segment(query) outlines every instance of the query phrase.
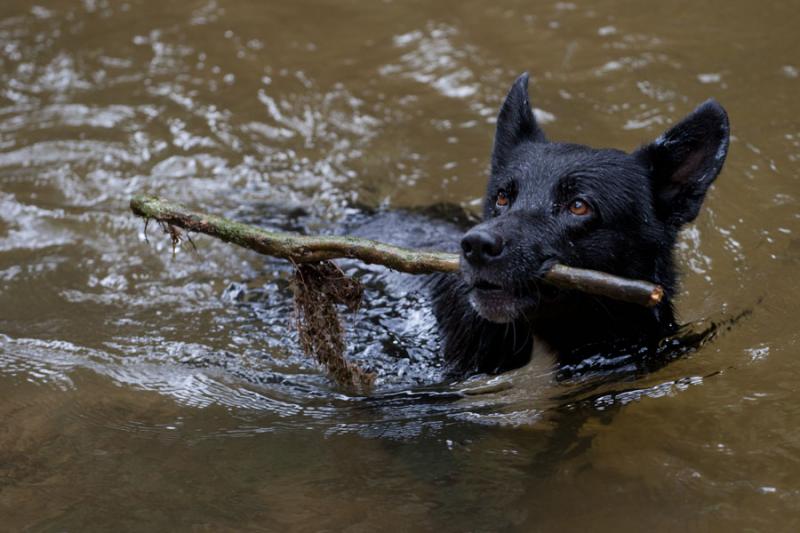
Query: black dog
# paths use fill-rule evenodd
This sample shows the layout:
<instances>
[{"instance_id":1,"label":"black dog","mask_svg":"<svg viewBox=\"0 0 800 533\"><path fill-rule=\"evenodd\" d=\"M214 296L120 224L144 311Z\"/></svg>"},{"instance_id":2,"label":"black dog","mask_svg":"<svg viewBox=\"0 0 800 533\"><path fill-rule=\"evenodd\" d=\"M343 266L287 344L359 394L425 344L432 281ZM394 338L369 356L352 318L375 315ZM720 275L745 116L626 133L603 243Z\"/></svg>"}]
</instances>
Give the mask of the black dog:
<instances>
[{"instance_id":1,"label":"black dog","mask_svg":"<svg viewBox=\"0 0 800 533\"><path fill-rule=\"evenodd\" d=\"M491 162L491 172L483 209L483 221L465 234L462 240L462 276L442 275L432 278L433 301L447 361L458 372L498 372L524 365L530 358L534 342L542 342L555 353L560 363L573 363L596 353L598 345L652 345L676 330L671 298L676 292L676 272L672 253L680 227L696 218L707 190L723 167L730 137L726 112L715 100L707 101L656 140L630 154L621 151L548 141L536 122L527 96L528 75L524 74L515 81L499 113ZM556 289L541 282L542 275L555 262L656 282L665 288L666 298L652 310L572 291Z\"/></svg>"}]
</instances>

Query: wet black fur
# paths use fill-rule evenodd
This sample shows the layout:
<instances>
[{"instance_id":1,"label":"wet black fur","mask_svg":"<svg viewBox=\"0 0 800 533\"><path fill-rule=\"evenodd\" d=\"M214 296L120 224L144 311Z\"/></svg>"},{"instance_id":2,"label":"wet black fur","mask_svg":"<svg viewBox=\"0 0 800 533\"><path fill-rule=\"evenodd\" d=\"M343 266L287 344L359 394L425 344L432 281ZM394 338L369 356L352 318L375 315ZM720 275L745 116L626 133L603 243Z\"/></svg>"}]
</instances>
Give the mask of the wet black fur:
<instances>
[{"instance_id":1,"label":"wet black fur","mask_svg":"<svg viewBox=\"0 0 800 533\"><path fill-rule=\"evenodd\" d=\"M727 114L718 103L710 99L657 139L632 153L549 141L536 122L527 96L528 75L524 74L515 81L503 105L498 118L482 222L468 231L462 242L462 274L433 276L431 293L447 360L455 372L498 372L524 365L530 358L534 342L544 342L563 363L574 363L597 353L598 346L653 345L676 329L672 300L677 288L673 250L680 227L696 218L708 188L721 170L727 152L729 132ZM665 300L652 310L574 291L557 290L538 281L553 262L657 282L667 290ZM574 215L568 208L577 198L590 206L589 215ZM510 198L507 207L496 203L500 190Z\"/></svg>"}]
</instances>

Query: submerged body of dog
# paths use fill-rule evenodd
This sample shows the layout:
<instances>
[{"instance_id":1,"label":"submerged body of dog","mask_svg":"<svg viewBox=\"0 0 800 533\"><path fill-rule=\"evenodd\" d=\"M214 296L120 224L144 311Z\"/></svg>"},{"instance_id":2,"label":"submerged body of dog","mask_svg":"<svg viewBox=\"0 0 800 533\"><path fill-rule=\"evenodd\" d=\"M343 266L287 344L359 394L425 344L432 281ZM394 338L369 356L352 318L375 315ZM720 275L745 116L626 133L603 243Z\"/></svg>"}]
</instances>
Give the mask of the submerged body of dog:
<instances>
[{"instance_id":1,"label":"submerged body of dog","mask_svg":"<svg viewBox=\"0 0 800 533\"><path fill-rule=\"evenodd\" d=\"M500 111L491 162L491 172L483 209L483 221L468 231L461 240L462 270L461 275L436 275L430 278L434 309L447 361L456 372L499 372L528 363L536 341L547 345L560 363L573 363L596 353L599 346L646 345L654 343L676 330L671 300L676 291L676 270L673 263L673 250L680 227L696 218L708 188L721 170L727 153L729 130L727 115L720 105L710 99L652 143L630 154L618 150L596 149L581 145L549 142L535 120L527 94L528 75L516 80ZM572 291L558 290L540 282L544 272L555 262L656 282L665 288L665 299L652 310Z\"/></svg>"}]
</instances>

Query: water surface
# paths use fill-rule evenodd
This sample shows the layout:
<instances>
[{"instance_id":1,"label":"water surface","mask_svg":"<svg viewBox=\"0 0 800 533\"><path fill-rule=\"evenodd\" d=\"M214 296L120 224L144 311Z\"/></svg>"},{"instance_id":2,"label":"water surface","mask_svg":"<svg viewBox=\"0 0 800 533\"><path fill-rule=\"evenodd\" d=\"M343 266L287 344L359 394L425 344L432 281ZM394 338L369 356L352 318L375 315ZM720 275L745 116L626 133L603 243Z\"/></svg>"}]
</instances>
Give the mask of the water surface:
<instances>
[{"instance_id":1,"label":"water surface","mask_svg":"<svg viewBox=\"0 0 800 533\"><path fill-rule=\"evenodd\" d=\"M398 530L786 530L800 528L800 364L797 360L800 163L800 60L797 55L798 6L791 2L639 2L403 1L130 1L36 2L5 0L0 8L0 445L0 517L8 530ZM374 270L361 270L370 301L356 316L346 316L352 357L379 373L378 388L370 399L347 394L331 383L294 343L288 267L204 237L173 255L168 241L151 228L148 241L126 204L136 192L151 192L242 220L299 231L324 231L375 210L453 204L474 213L485 184L495 113L511 81L524 69L532 72L531 98L550 138L630 150L655 137L709 96L729 110L734 135L728 161L698 220L682 234L678 256L684 279L678 308L684 323L722 323L711 342L660 369L619 373L607 379L558 381L544 360L501 376L478 376L460 383L442 383L430 313L410 280L388 282Z\"/></svg>"}]
</instances>

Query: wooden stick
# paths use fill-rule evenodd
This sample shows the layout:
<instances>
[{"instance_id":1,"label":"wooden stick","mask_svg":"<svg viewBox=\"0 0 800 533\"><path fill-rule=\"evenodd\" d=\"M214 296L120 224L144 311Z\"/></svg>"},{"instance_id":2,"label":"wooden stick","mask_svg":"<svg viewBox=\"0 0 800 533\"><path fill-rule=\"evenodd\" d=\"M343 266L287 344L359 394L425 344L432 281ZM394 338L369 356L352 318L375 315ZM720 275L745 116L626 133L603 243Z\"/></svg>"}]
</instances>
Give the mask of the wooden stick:
<instances>
[{"instance_id":1,"label":"wooden stick","mask_svg":"<svg viewBox=\"0 0 800 533\"><path fill-rule=\"evenodd\" d=\"M459 255L450 253L422 251L403 248L372 240L348 236L307 236L284 232L270 231L224 218L191 210L180 204L156 196L135 195L129 205L135 214L149 220L154 219L169 226L176 226L191 232L203 233L263 254L287 259L296 263L317 262L339 258L354 258L366 263L383 265L392 269L413 274L421 274L439 272L450 273L459 271ZM558 264L545 274L544 281L561 288L577 290L626 302L652 307L662 300L664 292L662 287L646 281L628 279L597 271L576 268Z\"/></svg>"}]
</instances>

